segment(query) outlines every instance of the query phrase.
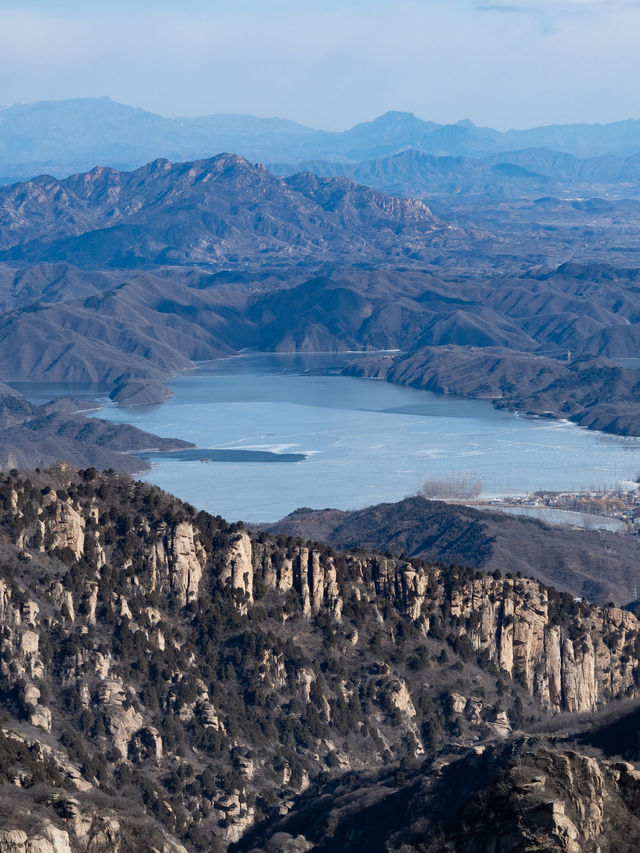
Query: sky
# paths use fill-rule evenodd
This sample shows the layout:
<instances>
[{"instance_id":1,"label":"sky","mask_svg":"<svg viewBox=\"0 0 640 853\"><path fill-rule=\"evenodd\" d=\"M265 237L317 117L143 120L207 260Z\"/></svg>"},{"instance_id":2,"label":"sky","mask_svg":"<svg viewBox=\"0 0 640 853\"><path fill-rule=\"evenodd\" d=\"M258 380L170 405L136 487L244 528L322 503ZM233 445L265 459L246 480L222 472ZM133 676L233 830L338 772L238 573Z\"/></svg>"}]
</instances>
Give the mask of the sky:
<instances>
[{"instance_id":1,"label":"sky","mask_svg":"<svg viewBox=\"0 0 640 853\"><path fill-rule=\"evenodd\" d=\"M465 119L502 130L554 123L603 122L640 117L640 0L178 0L0 0L0 104L106 95L120 102L174 117L229 112L289 118L314 127L340 131L392 109L410 111L424 119L445 123Z\"/></svg>"}]
</instances>

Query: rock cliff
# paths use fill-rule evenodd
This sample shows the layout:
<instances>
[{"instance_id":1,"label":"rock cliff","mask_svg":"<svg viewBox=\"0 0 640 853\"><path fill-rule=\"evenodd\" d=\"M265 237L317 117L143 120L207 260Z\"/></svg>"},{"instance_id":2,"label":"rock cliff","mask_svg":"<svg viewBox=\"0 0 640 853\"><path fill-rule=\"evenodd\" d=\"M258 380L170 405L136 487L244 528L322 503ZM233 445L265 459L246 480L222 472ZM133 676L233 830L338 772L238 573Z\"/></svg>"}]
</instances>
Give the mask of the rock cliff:
<instances>
[{"instance_id":1,"label":"rock cliff","mask_svg":"<svg viewBox=\"0 0 640 853\"><path fill-rule=\"evenodd\" d=\"M0 741L0 802L21 802L7 842L38 851L56 829L55 851L126 850L138 821L151 821L157 830L149 850L218 850L238 841L248 829L268 815L289 813L296 796L325 777L425 759L452 741L463 748L502 738L550 715L596 712L610 703L640 697L640 625L633 615L613 607L592 606L518 575L502 576L359 551L340 553L318 543L245 531L127 477L61 467L49 471L0 477L0 699L4 713ZM52 792L35 816L22 820L40 784ZM61 796L77 800L78 818L69 823L56 804ZM114 819L121 830L103 828Z\"/></svg>"},{"instance_id":2,"label":"rock cliff","mask_svg":"<svg viewBox=\"0 0 640 853\"><path fill-rule=\"evenodd\" d=\"M342 551L357 547L380 553L404 554L430 562L454 563L491 573L497 571L534 577L544 584L592 601L625 604L635 598L636 587L640 582L640 538L599 530L580 530L566 526L548 525L535 519L429 499L416 495L397 502L379 504L352 511L299 509L277 522L264 526L265 531L324 542Z\"/></svg>"},{"instance_id":3,"label":"rock cliff","mask_svg":"<svg viewBox=\"0 0 640 853\"><path fill-rule=\"evenodd\" d=\"M65 793L55 793L47 800L45 808L35 800L31 814L2 815L3 828L0 828L0 853L96 853L123 853L127 850L136 850L142 853L187 853L185 847L169 837L158 828L141 821L139 816L127 814L125 809L107 809ZM21 825L20 829L11 826Z\"/></svg>"},{"instance_id":4,"label":"rock cliff","mask_svg":"<svg viewBox=\"0 0 640 853\"><path fill-rule=\"evenodd\" d=\"M561 747L542 738L517 739L510 744L476 748L460 755L453 752L445 760L427 761L417 770L404 773L357 775L307 791L289 815L250 833L232 850L265 853L280 851L342 851L352 853L365 849L417 853L424 851L450 851L458 853L515 853L519 851L544 851L548 853L596 853L603 850L631 853L637 849L640 826L636 811L640 787L640 773L632 763L587 755L568 744Z\"/></svg>"}]
</instances>

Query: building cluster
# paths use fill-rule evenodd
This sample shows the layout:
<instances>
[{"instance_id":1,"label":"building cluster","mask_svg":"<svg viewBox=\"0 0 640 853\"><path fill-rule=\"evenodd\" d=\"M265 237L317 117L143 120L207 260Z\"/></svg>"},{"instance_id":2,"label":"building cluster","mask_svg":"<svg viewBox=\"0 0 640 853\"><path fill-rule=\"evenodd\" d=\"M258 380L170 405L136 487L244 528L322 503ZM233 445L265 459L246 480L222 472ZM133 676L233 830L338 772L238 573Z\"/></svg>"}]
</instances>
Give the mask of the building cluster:
<instances>
[{"instance_id":1,"label":"building cluster","mask_svg":"<svg viewBox=\"0 0 640 853\"><path fill-rule=\"evenodd\" d=\"M536 509L548 509L582 514L586 523L582 526L588 527L589 516L594 518L594 527L598 526L596 519L607 518L616 519L622 523L620 532L640 533L640 488L616 488L604 491L592 490L581 492L567 492L541 491L522 496L512 496L495 499L489 502L491 506L510 508L522 507Z\"/></svg>"}]
</instances>

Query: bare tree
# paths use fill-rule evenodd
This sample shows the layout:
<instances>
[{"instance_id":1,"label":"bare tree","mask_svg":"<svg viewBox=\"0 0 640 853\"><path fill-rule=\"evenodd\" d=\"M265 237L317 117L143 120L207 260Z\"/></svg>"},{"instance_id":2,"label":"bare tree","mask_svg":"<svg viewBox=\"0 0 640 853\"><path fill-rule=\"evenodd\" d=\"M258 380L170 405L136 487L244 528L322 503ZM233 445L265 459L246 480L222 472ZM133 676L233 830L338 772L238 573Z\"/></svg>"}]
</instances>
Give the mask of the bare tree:
<instances>
[{"instance_id":1,"label":"bare tree","mask_svg":"<svg viewBox=\"0 0 640 853\"><path fill-rule=\"evenodd\" d=\"M473 479L472 475L466 474L460 474L447 479L434 479L428 478L424 480L418 492L420 496L429 499L456 500L473 500L479 497L483 489L482 481Z\"/></svg>"}]
</instances>

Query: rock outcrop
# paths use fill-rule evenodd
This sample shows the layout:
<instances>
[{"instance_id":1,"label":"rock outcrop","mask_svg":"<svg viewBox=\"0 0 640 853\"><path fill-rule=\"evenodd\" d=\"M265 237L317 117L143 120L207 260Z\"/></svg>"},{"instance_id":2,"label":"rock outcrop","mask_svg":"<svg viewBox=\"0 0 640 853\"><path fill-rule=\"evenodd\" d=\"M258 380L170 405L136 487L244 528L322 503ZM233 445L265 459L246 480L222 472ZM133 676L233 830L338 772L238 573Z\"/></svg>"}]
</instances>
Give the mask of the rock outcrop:
<instances>
[{"instance_id":1,"label":"rock outcrop","mask_svg":"<svg viewBox=\"0 0 640 853\"><path fill-rule=\"evenodd\" d=\"M526 738L504 745L476 748L445 762L428 760L419 768L399 777L381 774L377 777L352 775L346 780L326 783L307 793L286 816L252 832L233 849L238 852L269 853L274 850L310 850L326 853L337 849L350 853L367 848L414 853L429 849L459 853L487 853L491 851L547 851L551 853L595 853L606 848L621 853L635 852L640 825L636 810L640 787L640 772L631 763L592 757L570 747L564 749L540 739Z\"/></svg>"},{"instance_id":2,"label":"rock outcrop","mask_svg":"<svg viewBox=\"0 0 640 853\"><path fill-rule=\"evenodd\" d=\"M362 551L338 553L321 544L249 531L204 514L128 477L58 470L0 478L0 620L0 702L7 721L0 733L0 809L3 782L26 803L39 784L67 797L70 803L6 828L27 833L17 844L64 844L44 833L45 820L66 836L72 853L123 853L132 848L130 815L112 799L119 790L141 821L156 821L165 835L148 849L164 850L185 840L195 851L239 843L252 826L275 811L282 816L294 808L294 799L321 777L376 769L398 760L405 766L432 756L447 742L481 750L483 742L509 742L523 727L547 714L597 712L611 701L640 698L640 624L634 615L616 608L592 606L518 575L498 576ZM558 793L556 807L534 811L570 844L586 839L574 805ZM99 809L87 802L100 794Z\"/></svg>"},{"instance_id":3,"label":"rock outcrop","mask_svg":"<svg viewBox=\"0 0 640 853\"><path fill-rule=\"evenodd\" d=\"M589 607L569 602L533 581L521 578L468 577L452 586L444 569L373 555L346 554L343 574L351 578L349 586L339 586L334 555L326 549L295 544L284 554L272 541L264 542L242 531L234 536L219 559L219 578L242 595L239 606L245 613L253 601L255 577L268 587L283 593L293 590L298 596L302 615L308 619L324 610L340 621L345 599L358 589L366 596L390 599L405 617L421 624L425 633L447 613L452 633L470 643L475 652L487 655L499 670L520 682L548 710L578 712L589 711L613 697L633 696L638 692L638 661L635 650L640 626L634 615L616 608ZM149 591L171 591L181 607L197 600L208 555L193 524L183 521L147 530ZM76 559L86 557L101 565L106 558L103 544L104 532L93 530L90 540L85 532L98 507L80 507L68 498L60 499L53 489L46 494L41 513L45 530L42 548L70 550ZM0 594L0 608L6 621L22 625L17 641L24 672L34 678L39 673L38 634L34 629L38 606L35 602L13 614L8 611L8 593L5 587ZM59 583L50 593L73 622L78 603ZM95 612L96 587L88 591L89 612ZM572 627L568 630L569 614L559 614L558 607L569 609ZM47 728L46 714L40 714L40 724ZM138 580L146 582L144 569Z\"/></svg>"},{"instance_id":4,"label":"rock outcrop","mask_svg":"<svg viewBox=\"0 0 640 853\"><path fill-rule=\"evenodd\" d=\"M202 573L202 568L207 555L197 542L197 536L192 526L184 522L176 525L171 532L168 561L171 578L171 586L182 605L197 600Z\"/></svg>"},{"instance_id":5,"label":"rock outcrop","mask_svg":"<svg viewBox=\"0 0 640 853\"><path fill-rule=\"evenodd\" d=\"M142 831L135 818L120 816L114 811L101 809L64 794L56 794L48 803L51 819L43 816L34 819L27 814L17 814L4 820L5 826L0 829L0 853L122 853L129 848L144 853L187 853L186 848L154 827L147 827ZM28 829L10 828L15 823L28 824Z\"/></svg>"},{"instance_id":6,"label":"rock outcrop","mask_svg":"<svg viewBox=\"0 0 640 853\"><path fill-rule=\"evenodd\" d=\"M252 543L248 533L242 531L231 542L223 561L223 567L220 577L223 582L230 581L232 588L244 594L245 603L253 602L253 574Z\"/></svg>"},{"instance_id":7,"label":"rock outcrop","mask_svg":"<svg viewBox=\"0 0 640 853\"><path fill-rule=\"evenodd\" d=\"M407 618L421 623L425 634L447 614L453 634L471 644L476 653L485 653L499 670L518 680L547 710L585 712L614 697L640 696L636 644L640 637L640 625L634 615L619 608L588 606L558 594L527 578L469 577L453 586L445 570L372 555L346 555L347 574L358 582L355 586L371 598L379 596L392 601ZM252 544L245 533L242 550L245 577L260 575L267 585L284 592L293 589L298 594L302 613L306 618L324 608L339 620L344 601L337 584L334 557L323 550L297 546L290 550L293 572L278 567L279 555L264 545Z\"/></svg>"}]
</instances>

